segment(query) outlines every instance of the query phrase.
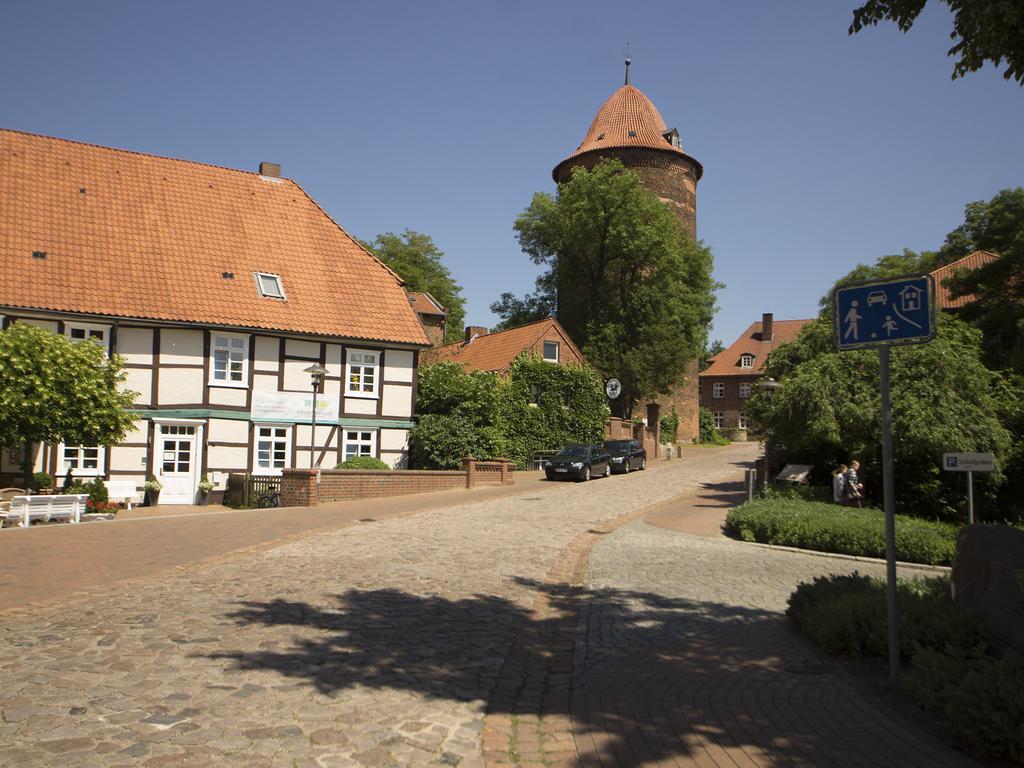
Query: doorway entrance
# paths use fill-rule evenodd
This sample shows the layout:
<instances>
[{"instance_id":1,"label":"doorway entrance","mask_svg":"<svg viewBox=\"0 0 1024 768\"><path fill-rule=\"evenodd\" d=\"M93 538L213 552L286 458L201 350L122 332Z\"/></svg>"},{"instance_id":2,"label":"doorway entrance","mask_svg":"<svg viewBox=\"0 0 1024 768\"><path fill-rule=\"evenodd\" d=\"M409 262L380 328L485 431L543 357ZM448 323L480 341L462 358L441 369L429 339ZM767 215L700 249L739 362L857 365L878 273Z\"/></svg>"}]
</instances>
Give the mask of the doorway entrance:
<instances>
[{"instance_id":1,"label":"doorway entrance","mask_svg":"<svg viewBox=\"0 0 1024 768\"><path fill-rule=\"evenodd\" d=\"M202 461L202 422L158 422L157 427L154 464L157 476L163 486L159 498L160 504L195 504Z\"/></svg>"}]
</instances>

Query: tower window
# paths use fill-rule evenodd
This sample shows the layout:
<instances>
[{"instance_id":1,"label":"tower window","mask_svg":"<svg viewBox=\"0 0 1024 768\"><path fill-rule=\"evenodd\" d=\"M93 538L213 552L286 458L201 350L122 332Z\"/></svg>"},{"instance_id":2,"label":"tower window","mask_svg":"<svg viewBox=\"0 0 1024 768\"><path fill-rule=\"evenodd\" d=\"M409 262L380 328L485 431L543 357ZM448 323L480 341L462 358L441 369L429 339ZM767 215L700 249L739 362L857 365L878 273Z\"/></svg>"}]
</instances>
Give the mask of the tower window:
<instances>
[{"instance_id":1,"label":"tower window","mask_svg":"<svg viewBox=\"0 0 1024 768\"><path fill-rule=\"evenodd\" d=\"M628 137L636 137L637 135L636 131L634 130L629 130L628 133Z\"/></svg>"},{"instance_id":2,"label":"tower window","mask_svg":"<svg viewBox=\"0 0 1024 768\"><path fill-rule=\"evenodd\" d=\"M600 140L604 139L605 135L602 131L596 138L596 140Z\"/></svg>"}]
</instances>

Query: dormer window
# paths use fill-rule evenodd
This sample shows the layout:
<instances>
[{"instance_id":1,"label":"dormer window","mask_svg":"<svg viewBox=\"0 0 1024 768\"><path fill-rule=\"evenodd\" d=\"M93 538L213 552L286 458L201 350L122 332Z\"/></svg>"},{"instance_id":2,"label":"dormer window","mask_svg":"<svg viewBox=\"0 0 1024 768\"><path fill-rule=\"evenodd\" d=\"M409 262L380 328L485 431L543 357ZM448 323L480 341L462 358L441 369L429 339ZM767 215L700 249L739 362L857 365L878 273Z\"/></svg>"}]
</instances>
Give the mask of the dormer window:
<instances>
[{"instance_id":1,"label":"dormer window","mask_svg":"<svg viewBox=\"0 0 1024 768\"><path fill-rule=\"evenodd\" d=\"M286 299L281 279L278 275L266 273L254 273L258 289L263 297L281 299Z\"/></svg>"},{"instance_id":2,"label":"dormer window","mask_svg":"<svg viewBox=\"0 0 1024 768\"><path fill-rule=\"evenodd\" d=\"M752 368L754 361L754 355L749 353L743 353L740 358L740 368Z\"/></svg>"},{"instance_id":3,"label":"dormer window","mask_svg":"<svg viewBox=\"0 0 1024 768\"><path fill-rule=\"evenodd\" d=\"M681 143L678 131L676 128L670 128L662 134L666 141L672 146L676 148L681 148Z\"/></svg>"}]
</instances>

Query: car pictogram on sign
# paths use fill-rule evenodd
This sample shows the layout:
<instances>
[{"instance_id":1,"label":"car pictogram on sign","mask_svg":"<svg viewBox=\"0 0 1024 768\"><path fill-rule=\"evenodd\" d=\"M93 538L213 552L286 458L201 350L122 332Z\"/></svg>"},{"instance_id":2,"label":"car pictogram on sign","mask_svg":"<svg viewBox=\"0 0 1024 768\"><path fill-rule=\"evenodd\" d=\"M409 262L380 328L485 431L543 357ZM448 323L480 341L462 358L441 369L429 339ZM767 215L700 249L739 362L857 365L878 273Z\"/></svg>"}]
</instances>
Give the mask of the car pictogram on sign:
<instances>
[{"instance_id":1,"label":"car pictogram on sign","mask_svg":"<svg viewBox=\"0 0 1024 768\"><path fill-rule=\"evenodd\" d=\"M874 291L867 296L867 305L882 304L887 304L887 297L885 292L881 291Z\"/></svg>"}]
</instances>

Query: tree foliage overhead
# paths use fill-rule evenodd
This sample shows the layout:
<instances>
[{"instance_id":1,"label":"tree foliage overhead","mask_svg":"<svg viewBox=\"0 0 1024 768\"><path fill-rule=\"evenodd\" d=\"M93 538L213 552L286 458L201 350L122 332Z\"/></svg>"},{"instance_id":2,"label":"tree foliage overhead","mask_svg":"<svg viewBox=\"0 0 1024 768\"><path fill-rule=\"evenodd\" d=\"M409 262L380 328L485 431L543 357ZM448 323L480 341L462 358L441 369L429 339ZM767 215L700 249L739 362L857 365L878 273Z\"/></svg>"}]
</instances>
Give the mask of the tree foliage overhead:
<instances>
[{"instance_id":1,"label":"tree foliage overhead","mask_svg":"<svg viewBox=\"0 0 1024 768\"><path fill-rule=\"evenodd\" d=\"M430 236L406 229L400 236L390 232L378 235L372 242L362 244L404 280L409 291L428 292L441 303L447 312L445 342L449 343L461 339L465 318L465 300L462 295L462 289L442 262L444 254L435 244Z\"/></svg>"},{"instance_id":2,"label":"tree foliage overhead","mask_svg":"<svg viewBox=\"0 0 1024 768\"><path fill-rule=\"evenodd\" d=\"M574 168L570 180L559 186L557 197L539 192L514 224L520 245L535 263L547 267L537 282L537 292L521 300L505 294L492 308L506 320L534 319L538 313L552 311L597 370L620 379L627 410L637 400L666 392L680 379L688 363L700 356L714 308L715 284L711 276L712 258L709 249L691 239L683 226L655 194L644 187L638 174L615 160L604 160L593 169Z\"/></svg>"},{"instance_id":3,"label":"tree foliage overhead","mask_svg":"<svg viewBox=\"0 0 1024 768\"><path fill-rule=\"evenodd\" d=\"M1012 79L1024 86L1024 4L1016 0L939 0L951 9L954 15L954 28L950 36L955 45L948 51L948 56L958 56L953 72L954 79L978 70L988 61L999 67L1005 59L1006 68L1002 76L1008 80ZM904 33L910 29L926 5L927 0L870 0L854 11L849 33L854 34L866 27L876 25L881 21L893 21Z\"/></svg>"},{"instance_id":4,"label":"tree foliage overhead","mask_svg":"<svg viewBox=\"0 0 1024 768\"><path fill-rule=\"evenodd\" d=\"M74 343L67 338L41 328L18 322L0 333L0 446L25 446L25 471L27 479L31 471L28 447L34 444L109 445L120 441L132 426L133 418L129 411L139 393L118 389L125 378L121 357L115 355L108 358L98 343Z\"/></svg>"},{"instance_id":5,"label":"tree foliage overhead","mask_svg":"<svg viewBox=\"0 0 1024 768\"><path fill-rule=\"evenodd\" d=\"M981 363L981 333L949 313L940 313L938 337L928 344L893 348L891 355L891 379L897 506L900 511L927 517L963 518L963 479L941 470L941 454L946 451L993 452L1001 469L1010 453L1012 435L1003 424L1019 399L1000 375L989 370ZM765 373L781 384L771 395L759 390L748 404L751 415L785 447L787 460L815 465L820 473L859 457L871 497L881 500L881 487L879 363L875 351L835 352L829 318L822 317L807 326L794 342L778 347L767 361ZM991 506L1003 473L997 472L978 479L980 507L991 516L1000 516Z\"/></svg>"}]
</instances>

